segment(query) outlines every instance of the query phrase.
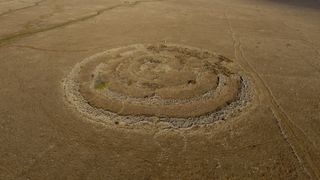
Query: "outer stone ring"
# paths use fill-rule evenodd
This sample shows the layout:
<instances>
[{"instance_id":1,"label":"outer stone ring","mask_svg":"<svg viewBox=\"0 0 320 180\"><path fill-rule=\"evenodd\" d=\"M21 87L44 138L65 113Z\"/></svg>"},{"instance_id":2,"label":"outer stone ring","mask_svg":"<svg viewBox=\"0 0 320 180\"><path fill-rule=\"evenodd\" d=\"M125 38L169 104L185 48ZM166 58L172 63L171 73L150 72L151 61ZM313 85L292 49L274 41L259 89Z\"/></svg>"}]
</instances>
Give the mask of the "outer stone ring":
<instances>
[{"instance_id":1,"label":"outer stone ring","mask_svg":"<svg viewBox=\"0 0 320 180\"><path fill-rule=\"evenodd\" d=\"M157 121L167 123L175 127L188 127L194 124L204 124L213 122L220 119L225 119L240 112L251 98L251 92L247 78L240 73L240 69L229 59L223 56L204 50L196 48L172 44L146 45L138 44L134 45L113 49L95 55L84 60L76 65L64 82L64 87L67 101L81 113L91 119L106 122L120 122L133 123L141 121Z\"/></svg>"}]
</instances>

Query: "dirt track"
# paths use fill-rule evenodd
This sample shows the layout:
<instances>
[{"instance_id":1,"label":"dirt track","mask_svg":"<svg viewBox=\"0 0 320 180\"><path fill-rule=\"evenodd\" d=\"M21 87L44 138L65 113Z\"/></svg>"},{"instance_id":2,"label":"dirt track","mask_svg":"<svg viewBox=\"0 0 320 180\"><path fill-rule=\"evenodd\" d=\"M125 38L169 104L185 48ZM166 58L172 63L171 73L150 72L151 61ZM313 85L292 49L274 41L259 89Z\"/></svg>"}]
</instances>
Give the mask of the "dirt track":
<instances>
[{"instance_id":1,"label":"dirt track","mask_svg":"<svg viewBox=\"0 0 320 180\"><path fill-rule=\"evenodd\" d=\"M67 1L57 0L23 1L13 0L0 0L0 149L0 179L320 179L320 7L319 2L305 1L239 0L214 1L204 0L195 1L161 0L140 1L92 0ZM137 44L160 44L173 43L210 50L230 59L249 77L255 92L249 106L234 117L203 125L197 125L186 128L175 128L154 126L142 121L135 124L99 122L83 116L66 101L63 83L77 63L106 50Z\"/></svg>"}]
</instances>

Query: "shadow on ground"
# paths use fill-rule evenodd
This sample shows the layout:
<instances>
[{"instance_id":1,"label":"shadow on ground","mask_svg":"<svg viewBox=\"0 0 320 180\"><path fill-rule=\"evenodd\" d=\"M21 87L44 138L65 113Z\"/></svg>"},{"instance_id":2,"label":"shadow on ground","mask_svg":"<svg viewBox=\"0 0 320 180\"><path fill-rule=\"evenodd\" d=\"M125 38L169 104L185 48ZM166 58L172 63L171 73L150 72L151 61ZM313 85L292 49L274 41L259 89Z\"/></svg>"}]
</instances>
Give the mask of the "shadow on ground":
<instances>
[{"instance_id":1,"label":"shadow on ground","mask_svg":"<svg viewBox=\"0 0 320 180\"><path fill-rule=\"evenodd\" d=\"M264 0L264 1L273 3L277 3L293 6L302 7L307 8L320 9L320 1L318 0Z\"/></svg>"}]
</instances>

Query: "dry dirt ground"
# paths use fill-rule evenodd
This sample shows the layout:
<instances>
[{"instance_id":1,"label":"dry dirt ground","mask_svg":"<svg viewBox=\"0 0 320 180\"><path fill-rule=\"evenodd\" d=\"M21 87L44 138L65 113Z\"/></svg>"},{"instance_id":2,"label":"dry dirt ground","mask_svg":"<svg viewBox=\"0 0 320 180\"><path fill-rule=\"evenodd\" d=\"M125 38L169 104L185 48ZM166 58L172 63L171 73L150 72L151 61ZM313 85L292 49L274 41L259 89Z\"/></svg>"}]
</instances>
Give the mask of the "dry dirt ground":
<instances>
[{"instance_id":1,"label":"dry dirt ground","mask_svg":"<svg viewBox=\"0 0 320 180\"><path fill-rule=\"evenodd\" d=\"M183 179L320 179L320 3L314 1L255 0L126 0L0 0L0 179ZM251 80L256 93L249 108L235 116L206 125L197 125L187 128L150 128L143 123L133 125L100 123L83 117L66 102L63 82L75 65L87 57L109 49L136 44L173 43L207 49L229 58L239 65Z\"/></svg>"}]
</instances>

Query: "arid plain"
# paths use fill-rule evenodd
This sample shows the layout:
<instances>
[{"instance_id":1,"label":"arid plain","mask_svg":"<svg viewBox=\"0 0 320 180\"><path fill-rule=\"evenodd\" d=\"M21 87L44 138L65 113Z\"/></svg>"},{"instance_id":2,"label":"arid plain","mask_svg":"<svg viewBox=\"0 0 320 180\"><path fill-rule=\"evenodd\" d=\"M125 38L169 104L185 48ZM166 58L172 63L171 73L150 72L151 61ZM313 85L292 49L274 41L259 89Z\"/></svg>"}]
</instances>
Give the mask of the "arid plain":
<instances>
[{"instance_id":1,"label":"arid plain","mask_svg":"<svg viewBox=\"0 0 320 180\"><path fill-rule=\"evenodd\" d=\"M0 0L0 179L208 179L320 179L320 1L256 0L123 0ZM98 115L100 109L113 112L109 114ZM77 99L78 90L81 97L88 97L83 102ZM98 66L100 59L105 61ZM91 105L97 109L91 110Z\"/></svg>"}]
</instances>

